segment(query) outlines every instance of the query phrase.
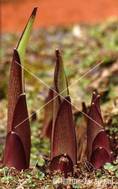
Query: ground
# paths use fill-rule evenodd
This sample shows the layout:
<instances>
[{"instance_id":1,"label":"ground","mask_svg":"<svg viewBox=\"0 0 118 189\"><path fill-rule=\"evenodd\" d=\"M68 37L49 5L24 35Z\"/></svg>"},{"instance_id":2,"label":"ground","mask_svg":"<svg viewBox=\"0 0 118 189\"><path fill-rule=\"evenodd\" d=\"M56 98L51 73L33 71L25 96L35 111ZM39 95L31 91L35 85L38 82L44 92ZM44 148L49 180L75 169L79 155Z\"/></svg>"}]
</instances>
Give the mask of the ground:
<instances>
[{"instance_id":1,"label":"ground","mask_svg":"<svg viewBox=\"0 0 118 189\"><path fill-rule=\"evenodd\" d=\"M74 23L93 23L99 22L108 18L109 17L118 17L118 1L116 0L81 0L60 0L58 1L52 0L2 0L1 8L2 12L1 20L2 26L2 30L3 32L8 31L12 32L21 31L24 26L31 11L34 6L39 7L39 11L37 17L37 19L35 25L36 28L43 26L47 27L53 25L66 25Z\"/></svg>"}]
</instances>

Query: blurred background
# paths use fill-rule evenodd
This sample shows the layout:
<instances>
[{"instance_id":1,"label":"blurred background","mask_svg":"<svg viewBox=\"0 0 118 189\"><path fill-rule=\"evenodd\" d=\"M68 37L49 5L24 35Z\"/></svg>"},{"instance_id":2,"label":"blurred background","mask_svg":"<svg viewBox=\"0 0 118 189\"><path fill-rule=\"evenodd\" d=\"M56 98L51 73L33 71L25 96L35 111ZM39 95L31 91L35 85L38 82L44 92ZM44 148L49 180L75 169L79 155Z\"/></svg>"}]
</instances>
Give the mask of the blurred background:
<instances>
[{"instance_id":1,"label":"blurred background","mask_svg":"<svg viewBox=\"0 0 118 189\"><path fill-rule=\"evenodd\" d=\"M109 18L110 17L117 17L118 15L118 0L58 0L60 1L54 0L1 0L2 16L2 31L4 32L8 31L9 32L13 32L20 31L23 27L26 22L28 16L34 6L39 7L39 11L37 20L36 21L35 27L44 26L49 27L47 26L54 25L64 25L81 22L84 23L95 23Z\"/></svg>"}]
</instances>

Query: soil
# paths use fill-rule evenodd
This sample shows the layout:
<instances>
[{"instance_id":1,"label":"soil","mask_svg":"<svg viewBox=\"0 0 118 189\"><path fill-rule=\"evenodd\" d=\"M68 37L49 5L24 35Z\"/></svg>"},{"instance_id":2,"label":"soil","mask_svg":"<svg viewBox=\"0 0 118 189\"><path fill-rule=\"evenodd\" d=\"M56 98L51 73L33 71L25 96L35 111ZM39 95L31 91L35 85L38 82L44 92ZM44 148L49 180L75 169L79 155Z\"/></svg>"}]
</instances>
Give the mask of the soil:
<instances>
[{"instance_id":1,"label":"soil","mask_svg":"<svg viewBox=\"0 0 118 189\"><path fill-rule=\"evenodd\" d=\"M118 0L81 0L58 0L60 1L52 0L19 0L2 0L1 3L1 16L2 32L17 32L22 30L33 7L37 6L39 9L35 25L35 28L42 27L47 27L51 25L66 25L80 22L85 23L95 23L106 19L113 16L118 17Z\"/></svg>"}]
</instances>

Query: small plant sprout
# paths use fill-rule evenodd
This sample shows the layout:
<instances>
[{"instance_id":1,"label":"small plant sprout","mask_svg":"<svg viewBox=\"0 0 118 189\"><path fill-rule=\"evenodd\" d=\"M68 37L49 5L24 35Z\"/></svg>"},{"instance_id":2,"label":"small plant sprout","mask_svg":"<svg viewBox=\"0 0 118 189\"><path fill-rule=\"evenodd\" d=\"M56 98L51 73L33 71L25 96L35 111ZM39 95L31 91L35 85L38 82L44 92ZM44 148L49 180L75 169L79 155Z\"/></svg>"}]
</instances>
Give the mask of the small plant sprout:
<instances>
[{"instance_id":1,"label":"small plant sprout","mask_svg":"<svg viewBox=\"0 0 118 189\"><path fill-rule=\"evenodd\" d=\"M54 88L55 92L53 94L54 97L57 96L53 101L53 105L52 126L51 147L51 158L50 169L51 171L58 170L59 170L64 173L65 177L67 176L69 172L73 174L73 167L77 162L77 147L75 130L73 121L72 110L71 102L68 90L67 80L65 74L61 55L60 54L59 50L56 50L56 63L54 77Z\"/></svg>"},{"instance_id":2,"label":"small plant sprout","mask_svg":"<svg viewBox=\"0 0 118 189\"><path fill-rule=\"evenodd\" d=\"M25 52L27 44L29 39L33 24L36 14L37 8L34 8L34 9L25 28L23 32L16 48L13 53L13 59L11 65L8 89L8 115L7 130L7 134L5 147L3 159L3 164L6 166L10 167L14 167L19 170L25 169L29 168L30 156L31 139L30 134L30 127L27 108L25 91L23 73L22 65L24 61Z\"/></svg>"},{"instance_id":3,"label":"small plant sprout","mask_svg":"<svg viewBox=\"0 0 118 189\"><path fill-rule=\"evenodd\" d=\"M88 118L87 125L87 157L89 162L97 169L101 168L106 162L111 162L112 160L112 154L108 137L104 129L103 125L104 125L101 113L100 106L100 95L95 91L94 90L92 100L90 108L88 115L91 118Z\"/></svg>"}]
</instances>

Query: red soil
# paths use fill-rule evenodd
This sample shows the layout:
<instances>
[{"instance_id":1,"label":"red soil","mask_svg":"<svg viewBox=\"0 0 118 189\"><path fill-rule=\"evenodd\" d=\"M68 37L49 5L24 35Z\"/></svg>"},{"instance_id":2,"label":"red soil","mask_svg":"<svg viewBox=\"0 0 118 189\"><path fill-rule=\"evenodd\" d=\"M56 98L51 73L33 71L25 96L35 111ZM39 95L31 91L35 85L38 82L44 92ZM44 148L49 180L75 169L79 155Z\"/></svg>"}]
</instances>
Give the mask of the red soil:
<instances>
[{"instance_id":1,"label":"red soil","mask_svg":"<svg viewBox=\"0 0 118 189\"><path fill-rule=\"evenodd\" d=\"M93 23L98 22L112 16L118 17L118 0L39 0L9 0L4 0L2 4L1 2L2 17L1 15L2 32L10 31L11 32L16 32L22 30L32 9L35 5L39 7L39 9L35 25L36 28L40 26L60 25L62 25L81 22L88 23L86 22Z\"/></svg>"}]
</instances>

